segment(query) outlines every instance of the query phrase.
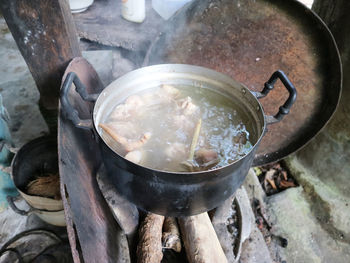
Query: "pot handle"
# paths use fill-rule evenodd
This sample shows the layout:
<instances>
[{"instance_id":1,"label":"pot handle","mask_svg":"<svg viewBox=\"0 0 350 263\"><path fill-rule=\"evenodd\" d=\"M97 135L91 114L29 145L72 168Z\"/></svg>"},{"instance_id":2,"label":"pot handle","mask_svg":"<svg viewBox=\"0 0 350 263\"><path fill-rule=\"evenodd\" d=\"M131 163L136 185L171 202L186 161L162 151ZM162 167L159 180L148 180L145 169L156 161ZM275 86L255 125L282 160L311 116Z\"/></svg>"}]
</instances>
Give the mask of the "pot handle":
<instances>
[{"instance_id":1,"label":"pot handle","mask_svg":"<svg viewBox=\"0 0 350 263\"><path fill-rule=\"evenodd\" d=\"M22 210L17 207L14 202L14 197L10 196L7 196L6 198L9 205L14 212L23 216L26 216L30 214L33 210L31 207L28 211L26 211Z\"/></svg>"},{"instance_id":2,"label":"pot handle","mask_svg":"<svg viewBox=\"0 0 350 263\"><path fill-rule=\"evenodd\" d=\"M269 92L273 89L275 84L278 79L280 79L284 86L288 91L289 92L289 96L288 98L283 105L279 107L279 110L277 114L273 116L266 116L267 120L267 125L279 122L280 121L284 118L284 116L288 114L290 109L294 103L296 99L297 95L297 92L294 86L283 71L279 70L275 72L274 72L268 81L264 84L264 89L260 92L253 92L255 96L259 99L264 97L268 95Z\"/></svg>"},{"instance_id":3,"label":"pot handle","mask_svg":"<svg viewBox=\"0 0 350 263\"><path fill-rule=\"evenodd\" d=\"M88 94L85 85L81 82L79 78L74 72L67 73L67 75L61 89L60 95L60 99L62 106L62 110L66 118L72 121L75 127L85 129L92 129L92 120L90 119L84 120L80 119L78 112L70 103L68 98L69 90L74 82L76 92L80 95L83 100L90 102L95 102L100 94Z\"/></svg>"}]
</instances>

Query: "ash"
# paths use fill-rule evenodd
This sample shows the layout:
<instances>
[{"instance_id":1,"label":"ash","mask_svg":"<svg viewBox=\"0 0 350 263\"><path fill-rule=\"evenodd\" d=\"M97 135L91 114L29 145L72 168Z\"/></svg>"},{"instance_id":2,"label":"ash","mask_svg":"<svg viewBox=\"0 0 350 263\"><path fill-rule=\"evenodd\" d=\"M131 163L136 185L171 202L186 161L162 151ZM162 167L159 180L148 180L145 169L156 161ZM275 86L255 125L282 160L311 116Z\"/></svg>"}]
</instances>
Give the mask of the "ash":
<instances>
[{"instance_id":1,"label":"ash","mask_svg":"<svg viewBox=\"0 0 350 263\"><path fill-rule=\"evenodd\" d=\"M226 222L227 230L230 234L230 236L232 240L232 246L234 255L237 256L237 252L239 240L239 221L237 214L238 212L236 206L236 199L234 199L230 207L230 211L229 213L230 217L228 218Z\"/></svg>"}]
</instances>

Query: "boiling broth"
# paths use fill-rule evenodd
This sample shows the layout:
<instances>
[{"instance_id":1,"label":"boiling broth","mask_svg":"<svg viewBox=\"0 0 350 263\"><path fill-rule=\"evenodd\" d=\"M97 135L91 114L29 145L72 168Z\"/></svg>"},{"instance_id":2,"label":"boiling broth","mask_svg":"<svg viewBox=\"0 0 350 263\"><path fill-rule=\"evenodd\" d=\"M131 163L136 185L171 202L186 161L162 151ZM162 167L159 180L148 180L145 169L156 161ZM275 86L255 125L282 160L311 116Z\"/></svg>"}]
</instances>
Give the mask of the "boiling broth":
<instances>
[{"instance_id":1,"label":"boiling broth","mask_svg":"<svg viewBox=\"0 0 350 263\"><path fill-rule=\"evenodd\" d=\"M247 116L233 100L219 93L209 89L183 85L179 86L172 86L164 85L159 87L148 89L141 93L128 97L125 102L116 106L111 112L104 123L100 125L101 135L112 149L131 161L153 169L176 172L199 171L213 169L230 164L247 154L252 148L249 131L251 127L246 128Z\"/></svg>"}]
</instances>

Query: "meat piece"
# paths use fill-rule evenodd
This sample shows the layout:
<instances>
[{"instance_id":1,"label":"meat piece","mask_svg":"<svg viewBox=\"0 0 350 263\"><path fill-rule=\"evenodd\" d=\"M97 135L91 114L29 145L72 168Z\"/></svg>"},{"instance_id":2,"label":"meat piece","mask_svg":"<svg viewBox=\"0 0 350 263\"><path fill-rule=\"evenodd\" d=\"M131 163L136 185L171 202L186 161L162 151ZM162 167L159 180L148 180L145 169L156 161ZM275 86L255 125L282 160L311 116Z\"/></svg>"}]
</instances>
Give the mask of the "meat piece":
<instances>
[{"instance_id":1,"label":"meat piece","mask_svg":"<svg viewBox=\"0 0 350 263\"><path fill-rule=\"evenodd\" d=\"M195 160L199 166L199 169L197 170L209 169L213 167L219 163L220 161L220 160L216 151L209 149L202 148L195 152Z\"/></svg>"},{"instance_id":2,"label":"meat piece","mask_svg":"<svg viewBox=\"0 0 350 263\"><path fill-rule=\"evenodd\" d=\"M141 107L145 105L141 97L137 95L133 95L129 97L128 97L125 102L124 104L117 105L110 115L111 120L126 120L132 116L133 115L137 114L137 112L139 112Z\"/></svg>"},{"instance_id":3,"label":"meat piece","mask_svg":"<svg viewBox=\"0 0 350 263\"><path fill-rule=\"evenodd\" d=\"M187 132L189 132L193 130L195 125L195 122L188 117L190 116L180 115L175 115L174 118L174 124L176 128L179 128Z\"/></svg>"},{"instance_id":4,"label":"meat piece","mask_svg":"<svg viewBox=\"0 0 350 263\"><path fill-rule=\"evenodd\" d=\"M122 136L115 131L111 125L107 124L101 124L103 123L99 124L99 127L103 129L103 131L107 133L113 140L117 142L123 146L126 152L129 152L138 149L144 145L150 138L152 133L148 132L147 132L142 135L140 139L135 140L133 139L129 139L123 136Z\"/></svg>"},{"instance_id":5,"label":"meat piece","mask_svg":"<svg viewBox=\"0 0 350 263\"><path fill-rule=\"evenodd\" d=\"M235 143L241 144L244 145L247 143L247 134L244 132L239 132L233 139Z\"/></svg>"},{"instance_id":6,"label":"meat piece","mask_svg":"<svg viewBox=\"0 0 350 263\"><path fill-rule=\"evenodd\" d=\"M148 93L143 94L141 97L144 106L149 107L155 105L161 105L166 103L170 103L173 99L173 97L174 95L168 91L163 90L165 89L160 89L157 93L151 92L153 93L146 92Z\"/></svg>"},{"instance_id":7,"label":"meat piece","mask_svg":"<svg viewBox=\"0 0 350 263\"><path fill-rule=\"evenodd\" d=\"M147 92L140 97L140 99L142 103L138 103L139 105L149 107L149 106L158 105L171 102L174 98L180 94L180 91L172 86L168 85L162 85L160 89L156 93L154 92Z\"/></svg>"},{"instance_id":8,"label":"meat piece","mask_svg":"<svg viewBox=\"0 0 350 263\"><path fill-rule=\"evenodd\" d=\"M125 104L121 104L117 106L116 106L112 112L111 113L109 117L114 120L125 120L130 117L129 106L128 108Z\"/></svg>"},{"instance_id":9,"label":"meat piece","mask_svg":"<svg viewBox=\"0 0 350 263\"><path fill-rule=\"evenodd\" d=\"M177 156L185 156L186 152L186 146L184 144L176 142L177 143L175 143L168 145L169 146L165 148L165 153L168 158L171 159L175 158Z\"/></svg>"},{"instance_id":10,"label":"meat piece","mask_svg":"<svg viewBox=\"0 0 350 263\"><path fill-rule=\"evenodd\" d=\"M171 103L178 95L179 94L179 90L169 85L162 85L158 93L157 94L157 98L158 96L159 103Z\"/></svg>"},{"instance_id":11,"label":"meat piece","mask_svg":"<svg viewBox=\"0 0 350 263\"><path fill-rule=\"evenodd\" d=\"M151 137L151 133L149 132L145 132L139 140L137 140L133 141L129 140L128 141L125 145L124 143L124 147L126 151L132 151L141 148Z\"/></svg>"},{"instance_id":12,"label":"meat piece","mask_svg":"<svg viewBox=\"0 0 350 263\"><path fill-rule=\"evenodd\" d=\"M191 98L190 97L186 97L186 98L180 101L180 107L185 115L192 115L198 111L199 109L199 107L193 103Z\"/></svg>"},{"instance_id":13,"label":"meat piece","mask_svg":"<svg viewBox=\"0 0 350 263\"><path fill-rule=\"evenodd\" d=\"M138 134L139 136L139 130L138 132L135 126L135 125L130 122L124 121L112 121L108 123L108 126L114 130L119 136L125 137L130 139L133 138L137 138Z\"/></svg>"},{"instance_id":14,"label":"meat piece","mask_svg":"<svg viewBox=\"0 0 350 263\"><path fill-rule=\"evenodd\" d=\"M202 166L202 165L206 165L205 164L213 161L214 160L218 159L218 153L215 151L211 149L209 149L201 148L195 152L195 159L198 164Z\"/></svg>"},{"instance_id":15,"label":"meat piece","mask_svg":"<svg viewBox=\"0 0 350 263\"><path fill-rule=\"evenodd\" d=\"M142 98L138 95L131 95L126 99L125 104L129 109L134 111L140 109L144 104L144 102Z\"/></svg>"},{"instance_id":16,"label":"meat piece","mask_svg":"<svg viewBox=\"0 0 350 263\"><path fill-rule=\"evenodd\" d=\"M168 95L173 98L177 97L180 93L180 91L174 87L170 85L163 84L161 87L162 91L163 91Z\"/></svg>"},{"instance_id":17,"label":"meat piece","mask_svg":"<svg viewBox=\"0 0 350 263\"><path fill-rule=\"evenodd\" d=\"M159 98L155 93L151 92L148 92L144 94L141 97L142 101L143 101L145 106L149 106L153 105L158 104L160 103Z\"/></svg>"},{"instance_id":18,"label":"meat piece","mask_svg":"<svg viewBox=\"0 0 350 263\"><path fill-rule=\"evenodd\" d=\"M186 170L192 172L202 171L210 169L217 165L220 161L219 157L217 152L211 149L201 148L195 152L194 155L194 160L196 161L192 161L191 159L181 163Z\"/></svg>"},{"instance_id":19,"label":"meat piece","mask_svg":"<svg viewBox=\"0 0 350 263\"><path fill-rule=\"evenodd\" d=\"M135 150L130 152L125 155L125 159L126 159L137 164L140 164L142 160L143 155L141 151L137 150Z\"/></svg>"}]
</instances>

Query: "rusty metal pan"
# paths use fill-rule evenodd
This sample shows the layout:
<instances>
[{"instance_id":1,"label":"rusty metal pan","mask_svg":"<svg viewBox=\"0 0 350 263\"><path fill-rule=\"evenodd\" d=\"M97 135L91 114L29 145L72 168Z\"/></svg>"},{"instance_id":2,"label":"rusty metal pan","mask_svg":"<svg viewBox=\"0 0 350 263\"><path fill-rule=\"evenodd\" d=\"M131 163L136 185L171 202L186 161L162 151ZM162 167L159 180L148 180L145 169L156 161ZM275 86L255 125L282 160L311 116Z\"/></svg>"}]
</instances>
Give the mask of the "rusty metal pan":
<instances>
[{"instance_id":1,"label":"rusty metal pan","mask_svg":"<svg viewBox=\"0 0 350 263\"><path fill-rule=\"evenodd\" d=\"M283 70L294 84L298 92L298 97L294 107L286 118L282 122L270 127L268 132L263 139L254 161L254 166L262 165L279 160L296 151L309 142L327 123L336 109L340 97L342 81L341 63L338 50L335 41L328 28L315 13L299 2L292 0L249 0L245 1L233 0L197 0L186 6L170 20L148 50L144 63L150 65L162 63L180 63L197 65L207 67L226 74L245 85L252 91L261 91L265 80L276 70ZM261 100L266 114L273 115L277 105L284 101L287 97L280 82L269 97Z\"/></svg>"}]
</instances>

